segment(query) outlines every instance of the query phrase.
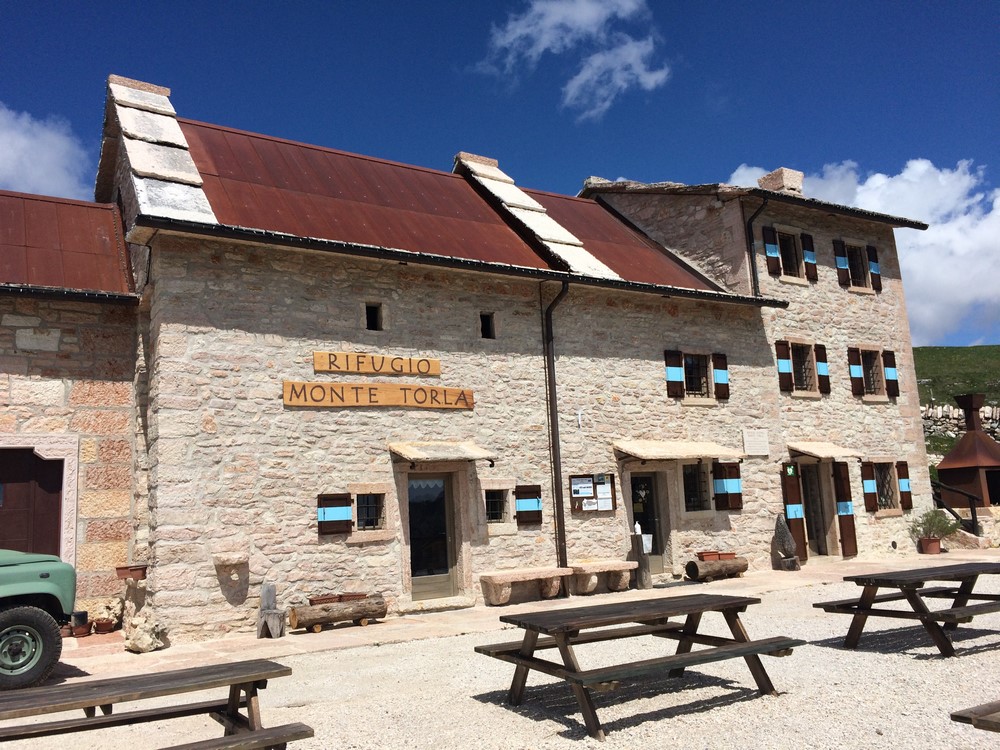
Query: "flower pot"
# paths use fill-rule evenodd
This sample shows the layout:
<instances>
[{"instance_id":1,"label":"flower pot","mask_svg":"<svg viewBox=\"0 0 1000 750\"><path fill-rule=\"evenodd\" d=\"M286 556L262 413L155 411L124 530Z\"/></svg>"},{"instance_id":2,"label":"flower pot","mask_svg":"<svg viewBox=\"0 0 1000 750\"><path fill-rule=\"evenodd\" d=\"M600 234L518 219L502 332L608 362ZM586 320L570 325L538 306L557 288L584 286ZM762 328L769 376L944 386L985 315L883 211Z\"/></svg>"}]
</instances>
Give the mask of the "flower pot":
<instances>
[{"instance_id":1,"label":"flower pot","mask_svg":"<svg viewBox=\"0 0 1000 750\"><path fill-rule=\"evenodd\" d=\"M939 554L941 550L941 540L938 538L919 538L920 552L926 554Z\"/></svg>"},{"instance_id":2,"label":"flower pot","mask_svg":"<svg viewBox=\"0 0 1000 750\"><path fill-rule=\"evenodd\" d=\"M711 550L713 551L700 551L696 553L697 556L700 561L714 561L720 559L720 553L717 551Z\"/></svg>"},{"instance_id":3,"label":"flower pot","mask_svg":"<svg viewBox=\"0 0 1000 750\"><path fill-rule=\"evenodd\" d=\"M352 601L365 599L368 597L368 593L358 592L351 592L349 593L342 593L340 596L340 601Z\"/></svg>"},{"instance_id":4,"label":"flower pot","mask_svg":"<svg viewBox=\"0 0 1000 750\"><path fill-rule=\"evenodd\" d=\"M730 560L735 559L737 553L733 552L719 552L719 560Z\"/></svg>"},{"instance_id":5,"label":"flower pot","mask_svg":"<svg viewBox=\"0 0 1000 750\"><path fill-rule=\"evenodd\" d=\"M72 626L72 633L74 637L83 637L91 635L92 623L88 622L83 625L76 625Z\"/></svg>"},{"instance_id":6,"label":"flower pot","mask_svg":"<svg viewBox=\"0 0 1000 750\"><path fill-rule=\"evenodd\" d=\"M94 620L94 632L102 634L110 633L114 630L115 624L115 620L108 618L102 618Z\"/></svg>"},{"instance_id":7,"label":"flower pot","mask_svg":"<svg viewBox=\"0 0 1000 750\"><path fill-rule=\"evenodd\" d=\"M309 598L308 600L309 606L314 606L331 603L336 603L341 601L341 595L335 594L330 594L328 595L323 595Z\"/></svg>"},{"instance_id":8,"label":"flower pot","mask_svg":"<svg viewBox=\"0 0 1000 750\"><path fill-rule=\"evenodd\" d=\"M64 638L72 637L73 634L71 625L67 623L67 624L60 626L60 635Z\"/></svg>"},{"instance_id":9,"label":"flower pot","mask_svg":"<svg viewBox=\"0 0 1000 750\"><path fill-rule=\"evenodd\" d=\"M116 574L119 579L127 579L142 580L146 578L147 566L145 565L134 565L130 566L124 566L116 567Z\"/></svg>"}]
</instances>

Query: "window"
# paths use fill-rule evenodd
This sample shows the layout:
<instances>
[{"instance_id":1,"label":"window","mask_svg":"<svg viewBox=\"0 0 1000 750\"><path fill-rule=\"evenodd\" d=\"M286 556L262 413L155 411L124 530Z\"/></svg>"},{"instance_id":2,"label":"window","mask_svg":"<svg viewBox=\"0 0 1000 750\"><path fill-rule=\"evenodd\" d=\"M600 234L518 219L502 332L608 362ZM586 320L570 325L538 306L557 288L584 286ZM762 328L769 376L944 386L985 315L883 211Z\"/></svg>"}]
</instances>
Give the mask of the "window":
<instances>
[{"instance_id":1,"label":"window","mask_svg":"<svg viewBox=\"0 0 1000 750\"><path fill-rule=\"evenodd\" d=\"M887 396L891 398L899 397L898 377L894 352L890 350L866 349L852 347L848 349L848 362L853 396Z\"/></svg>"},{"instance_id":2,"label":"window","mask_svg":"<svg viewBox=\"0 0 1000 750\"><path fill-rule=\"evenodd\" d=\"M384 495L373 493L357 494L356 502L357 514L357 531L384 529Z\"/></svg>"},{"instance_id":3,"label":"window","mask_svg":"<svg viewBox=\"0 0 1000 750\"><path fill-rule=\"evenodd\" d=\"M795 228L775 225L762 227L768 273L772 275L802 278L803 276L810 281L815 281L817 277L816 259L812 236L806 233L800 233Z\"/></svg>"},{"instance_id":4,"label":"window","mask_svg":"<svg viewBox=\"0 0 1000 750\"><path fill-rule=\"evenodd\" d=\"M825 346L818 344L810 344L798 342L775 341L775 350L779 379L779 389L784 392L810 392L824 394L830 393L830 383L826 350Z\"/></svg>"},{"instance_id":5,"label":"window","mask_svg":"<svg viewBox=\"0 0 1000 750\"><path fill-rule=\"evenodd\" d=\"M850 274L851 286L858 287L869 287L867 260L864 248L848 244L847 249L848 265Z\"/></svg>"},{"instance_id":6,"label":"window","mask_svg":"<svg viewBox=\"0 0 1000 750\"><path fill-rule=\"evenodd\" d=\"M486 339L495 339L496 335L494 315L493 313L480 313L480 330L481 338Z\"/></svg>"},{"instance_id":7,"label":"window","mask_svg":"<svg viewBox=\"0 0 1000 750\"><path fill-rule=\"evenodd\" d=\"M862 487L866 511L873 512L888 510L912 510L912 499L907 461L894 462L878 461L875 462L862 462L861 467Z\"/></svg>"},{"instance_id":8,"label":"window","mask_svg":"<svg viewBox=\"0 0 1000 750\"><path fill-rule=\"evenodd\" d=\"M502 523L506 521L506 491L502 490L485 490L485 497L486 519L487 523Z\"/></svg>"},{"instance_id":9,"label":"window","mask_svg":"<svg viewBox=\"0 0 1000 750\"><path fill-rule=\"evenodd\" d=\"M676 398L712 398L724 400L729 398L729 383L728 362L725 354L717 353L711 355L682 352L678 350L666 350L664 354L666 366L667 395Z\"/></svg>"},{"instance_id":10,"label":"window","mask_svg":"<svg viewBox=\"0 0 1000 750\"><path fill-rule=\"evenodd\" d=\"M711 498L709 492L709 467L703 463L682 464L683 488L685 511L692 512L711 510Z\"/></svg>"},{"instance_id":11,"label":"window","mask_svg":"<svg viewBox=\"0 0 1000 750\"><path fill-rule=\"evenodd\" d=\"M877 292L882 289L880 268L877 247L870 245L866 245L856 240L838 240L833 241L834 252L838 274L838 281L843 286L856 289L870 289Z\"/></svg>"},{"instance_id":12,"label":"window","mask_svg":"<svg viewBox=\"0 0 1000 750\"><path fill-rule=\"evenodd\" d=\"M366 329L372 331L379 331L383 330L383 312L382 305L378 303L366 303L365 308Z\"/></svg>"}]
</instances>

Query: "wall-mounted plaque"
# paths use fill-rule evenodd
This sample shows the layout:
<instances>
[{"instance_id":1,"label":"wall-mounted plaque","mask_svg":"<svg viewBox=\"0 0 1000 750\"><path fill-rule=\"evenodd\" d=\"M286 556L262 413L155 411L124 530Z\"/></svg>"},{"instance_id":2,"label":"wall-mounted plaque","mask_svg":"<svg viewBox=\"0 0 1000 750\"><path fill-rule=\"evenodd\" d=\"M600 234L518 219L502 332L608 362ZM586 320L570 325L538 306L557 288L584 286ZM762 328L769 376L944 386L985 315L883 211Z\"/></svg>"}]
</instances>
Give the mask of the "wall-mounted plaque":
<instances>
[{"instance_id":1,"label":"wall-mounted plaque","mask_svg":"<svg viewBox=\"0 0 1000 750\"><path fill-rule=\"evenodd\" d=\"M283 401L286 406L307 407L390 407L448 409L474 409L474 392L469 389L451 388L410 384L381 383L303 382L283 381Z\"/></svg>"},{"instance_id":2,"label":"wall-mounted plaque","mask_svg":"<svg viewBox=\"0 0 1000 750\"><path fill-rule=\"evenodd\" d=\"M580 475L570 475L570 482L571 507L574 512L611 511L616 509L615 475L611 472L602 474Z\"/></svg>"},{"instance_id":3,"label":"wall-mounted plaque","mask_svg":"<svg viewBox=\"0 0 1000 750\"><path fill-rule=\"evenodd\" d=\"M764 429L752 429L744 428L743 433L744 452L748 455L761 456L769 456L769 441L768 430Z\"/></svg>"}]
</instances>

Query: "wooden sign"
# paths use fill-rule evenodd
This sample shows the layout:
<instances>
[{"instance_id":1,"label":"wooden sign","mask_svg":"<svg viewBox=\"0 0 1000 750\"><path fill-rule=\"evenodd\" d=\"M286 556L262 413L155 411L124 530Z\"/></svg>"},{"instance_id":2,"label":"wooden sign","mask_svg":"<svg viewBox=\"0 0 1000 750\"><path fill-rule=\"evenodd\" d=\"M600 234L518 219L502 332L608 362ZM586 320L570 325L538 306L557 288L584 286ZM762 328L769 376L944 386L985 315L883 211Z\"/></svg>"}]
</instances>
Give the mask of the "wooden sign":
<instances>
[{"instance_id":1,"label":"wooden sign","mask_svg":"<svg viewBox=\"0 0 1000 750\"><path fill-rule=\"evenodd\" d=\"M283 381L283 401L286 406L315 407L394 407L448 409L474 409L473 391L469 389L390 383L342 383Z\"/></svg>"},{"instance_id":2,"label":"wooden sign","mask_svg":"<svg viewBox=\"0 0 1000 750\"><path fill-rule=\"evenodd\" d=\"M441 376L440 360L425 358L413 358L353 352L322 352L318 351L313 354L315 372L327 372L348 374Z\"/></svg>"}]
</instances>

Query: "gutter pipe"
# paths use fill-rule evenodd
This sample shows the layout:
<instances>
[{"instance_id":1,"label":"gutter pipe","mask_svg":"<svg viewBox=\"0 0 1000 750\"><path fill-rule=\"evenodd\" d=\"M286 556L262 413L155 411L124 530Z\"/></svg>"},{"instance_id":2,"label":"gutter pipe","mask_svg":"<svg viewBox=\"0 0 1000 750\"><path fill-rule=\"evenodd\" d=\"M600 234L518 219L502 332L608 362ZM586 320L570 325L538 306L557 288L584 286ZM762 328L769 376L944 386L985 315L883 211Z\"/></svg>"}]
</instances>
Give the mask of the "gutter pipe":
<instances>
[{"instance_id":1,"label":"gutter pipe","mask_svg":"<svg viewBox=\"0 0 1000 750\"><path fill-rule=\"evenodd\" d=\"M753 296L757 298L761 296L754 242L753 223L769 202L769 198L765 196L762 203L746 222L746 230L745 234L751 277L751 284Z\"/></svg>"},{"instance_id":2,"label":"gutter pipe","mask_svg":"<svg viewBox=\"0 0 1000 750\"><path fill-rule=\"evenodd\" d=\"M567 567L567 549L563 492L560 441L556 387L553 322L553 312L569 292L569 281L562 281L562 286L560 291L547 307L544 314L543 335L548 403L548 415L550 427L550 446L552 462L555 531L558 567Z\"/></svg>"}]
</instances>

